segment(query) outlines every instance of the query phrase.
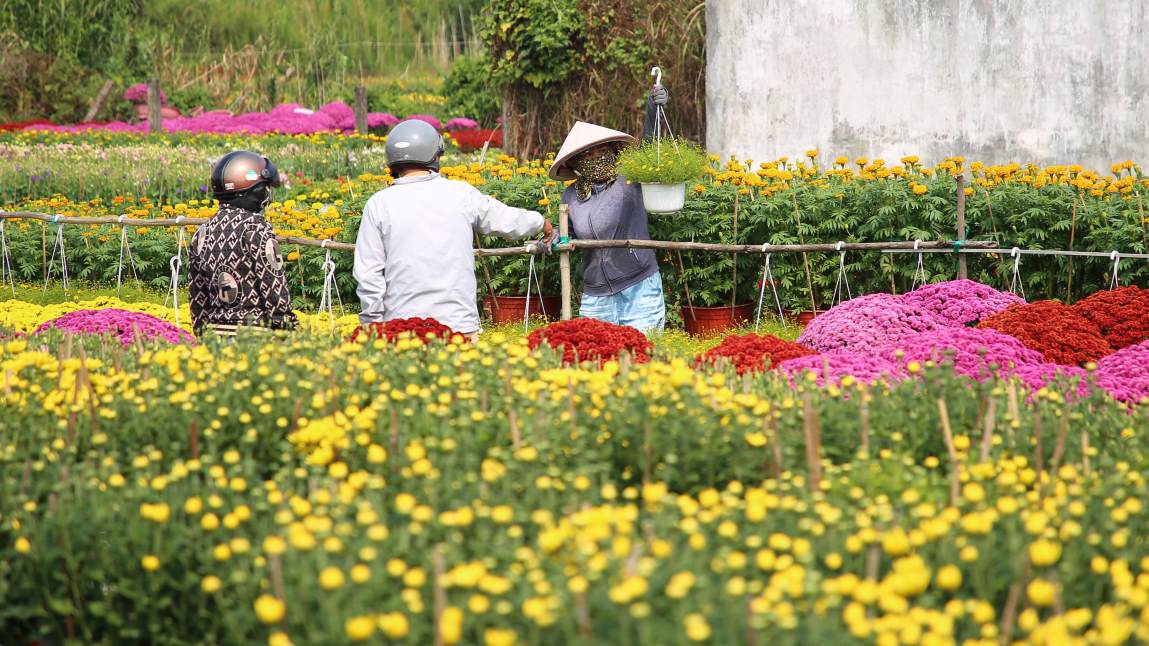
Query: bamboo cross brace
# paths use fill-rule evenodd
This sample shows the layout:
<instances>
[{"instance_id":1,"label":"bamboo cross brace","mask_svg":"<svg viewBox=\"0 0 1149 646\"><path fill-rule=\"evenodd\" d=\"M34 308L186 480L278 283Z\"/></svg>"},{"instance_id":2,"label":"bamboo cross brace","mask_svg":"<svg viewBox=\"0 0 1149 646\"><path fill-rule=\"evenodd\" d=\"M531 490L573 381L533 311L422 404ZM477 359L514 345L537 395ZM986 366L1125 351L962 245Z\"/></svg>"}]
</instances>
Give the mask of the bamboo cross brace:
<instances>
[{"instance_id":1,"label":"bamboo cross brace","mask_svg":"<svg viewBox=\"0 0 1149 646\"><path fill-rule=\"evenodd\" d=\"M804 406L803 425L809 474L809 484L811 493L819 491L821 479L821 464L819 432L819 422L817 412L812 403L811 393L807 392L804 396Z\"/></svg>"},{"instance_id":2,"label":"bamboo cross brace","mask_svg":"<svg viewBox=\"0 0 1149 646\"><path fill-rule=\"evenodd\" d=\"M951 506L957 507L960 494L960 464L953 437L947 405L944 399L938 398L937 403L945 442L951 463L950 502Z\"/></svg>"},{"instance_id":3,"label":"bamboo cross brace","mask_svg":"<svg viewBox=\"0 0 1149 646\"><path fill-rule=\"evenodd\" d=\"M992 444L993 435L996 425L995 414L996 416L996 399L991 397L988 401L986 412L983 420L984 424L979 458L982 463L987 462Z\"/></svg>"}]
</instances>

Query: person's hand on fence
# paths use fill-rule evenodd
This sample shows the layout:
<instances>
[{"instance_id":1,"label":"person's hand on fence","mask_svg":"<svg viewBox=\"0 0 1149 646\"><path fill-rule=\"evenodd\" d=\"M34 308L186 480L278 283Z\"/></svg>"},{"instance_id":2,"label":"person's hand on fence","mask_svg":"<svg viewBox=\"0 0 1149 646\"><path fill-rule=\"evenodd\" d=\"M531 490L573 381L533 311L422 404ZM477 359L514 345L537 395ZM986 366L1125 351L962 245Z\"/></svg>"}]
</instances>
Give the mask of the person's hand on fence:
<instances>
[{"instance_id":1,"label":"person's hand on fence","mask_svg":"<svg viewBox=\"0 0 1149 646\"><path fill-rule=\"evenodd\" d=\"M550 253L552 252L556 242L555 230L552 224L549 220L544 220L544 223L541 235L540 242L543 246L546 253Z\"/></svg>"},{"instance_id":2,"label":"person's hand on fence","mask_svg":"<svg viewBox=\"0 0 1149 646\"><path fill-rule=\"evenodd\" d=\"M667 89L660 85L656 85L651 90L648 98L651 103L657 106L665 106L668 102L669 97Z\"/></svg>"}]
</instances>

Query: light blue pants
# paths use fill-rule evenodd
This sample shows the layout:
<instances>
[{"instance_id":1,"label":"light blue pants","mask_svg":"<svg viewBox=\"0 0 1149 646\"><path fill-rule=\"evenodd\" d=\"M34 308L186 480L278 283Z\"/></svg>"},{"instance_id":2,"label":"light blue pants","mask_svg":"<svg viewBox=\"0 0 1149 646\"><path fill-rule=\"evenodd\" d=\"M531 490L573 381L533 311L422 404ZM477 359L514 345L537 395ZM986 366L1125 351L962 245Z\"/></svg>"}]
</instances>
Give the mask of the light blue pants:
<instances>
[{"instance_id":1,"label":"light blue pants","mask_svg":"<svg viewBox=\"0 0 1149 646\"><path fill-rule=\"evenodd\" d=\"M603 296L582 295L579 310L580 316L633 327L645 333L662 331L665 327L666 310L661 275L657 272L644 280L613 295Z\"/></svg>"}]
</instances>

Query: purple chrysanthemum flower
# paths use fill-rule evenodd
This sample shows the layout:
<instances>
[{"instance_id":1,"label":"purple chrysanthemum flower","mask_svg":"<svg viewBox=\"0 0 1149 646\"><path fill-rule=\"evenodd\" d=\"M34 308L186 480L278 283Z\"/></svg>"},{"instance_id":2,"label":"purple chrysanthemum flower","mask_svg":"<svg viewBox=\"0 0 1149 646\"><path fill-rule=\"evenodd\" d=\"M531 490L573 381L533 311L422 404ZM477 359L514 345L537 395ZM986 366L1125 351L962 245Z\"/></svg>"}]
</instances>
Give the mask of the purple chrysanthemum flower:
<instances>
[{"instance_id":1,"label":"purple chrysanthemum flower","mask_svg":"<svg viewBox=\"0 0 1149 646\"><path fill-rule=\"evenodd\" d=\"M170 323L151 315L114 308L77 310L41 324L32 334L37 334L52 329L81 334L111 335L117 337L123 346L134 342L137 331L144 340L161 340L172 344L187 343L195 343L194 337L186 331Z\"/></svg>"}]
</instances>

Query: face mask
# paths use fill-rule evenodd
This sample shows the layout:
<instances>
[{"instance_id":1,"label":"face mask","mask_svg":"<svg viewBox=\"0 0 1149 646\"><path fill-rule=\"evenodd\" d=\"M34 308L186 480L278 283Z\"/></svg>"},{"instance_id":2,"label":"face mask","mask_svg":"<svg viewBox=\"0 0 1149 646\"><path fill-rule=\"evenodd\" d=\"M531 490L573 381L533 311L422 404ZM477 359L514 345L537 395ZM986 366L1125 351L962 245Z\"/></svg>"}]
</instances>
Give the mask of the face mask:
<instances>
[{"instance_id":1,"label":"face mask","mask_svg":"<svg viewBox=\"0 0 1149 646\"><path fill-rule=\"evenodd\" d=\"M252 188L244 195L236 197L225 203L231 206L255 213L261 213L271 201L271 193L268 187L263 183Z\"/></svg>"},{"instance_id":2,"label":"face mask","mask_svg":"<svg viewBox=\"0 0 1149 646\"><path fill-rule=\"evenodd\" d=\"M579 178L591 182L602 182L614 179L617 175L617 156L615 152L611 151L591 158L584 156L575 161L573 169Z\"/></svg>"}]
</instances>

